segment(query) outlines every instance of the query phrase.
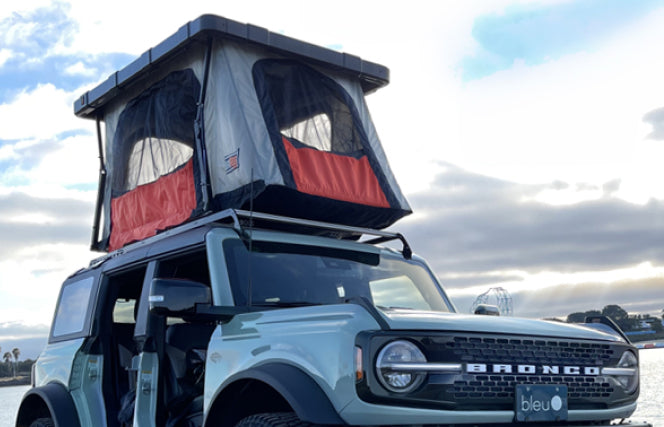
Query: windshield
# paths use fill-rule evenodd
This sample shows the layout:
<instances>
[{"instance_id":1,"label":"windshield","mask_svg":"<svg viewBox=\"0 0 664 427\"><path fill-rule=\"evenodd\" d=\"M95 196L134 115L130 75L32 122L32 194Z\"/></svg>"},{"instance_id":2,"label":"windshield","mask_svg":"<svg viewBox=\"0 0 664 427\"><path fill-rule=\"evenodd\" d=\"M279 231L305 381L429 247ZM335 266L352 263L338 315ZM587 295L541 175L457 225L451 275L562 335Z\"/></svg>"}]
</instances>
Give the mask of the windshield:
<instances>
[{"instance_id":1,"label":"windshield","mask_svg":"<svg viewBox=\"0 0 664 427\"><path fill-rule=\"evenodd\" d=\"M377 307L384 310L395 309L408 309L450 312L451 308L426 267L415 261L407 260L396 254L384 253L378 254L329 248L257 241L252 242L252 253L240 240L231 239L224 241L224 251L235 302L237 306L248 305L247 294L251 287L251 306L290 306L344 303L357 297L364 297Z\"/></svg>"}]
</instances>

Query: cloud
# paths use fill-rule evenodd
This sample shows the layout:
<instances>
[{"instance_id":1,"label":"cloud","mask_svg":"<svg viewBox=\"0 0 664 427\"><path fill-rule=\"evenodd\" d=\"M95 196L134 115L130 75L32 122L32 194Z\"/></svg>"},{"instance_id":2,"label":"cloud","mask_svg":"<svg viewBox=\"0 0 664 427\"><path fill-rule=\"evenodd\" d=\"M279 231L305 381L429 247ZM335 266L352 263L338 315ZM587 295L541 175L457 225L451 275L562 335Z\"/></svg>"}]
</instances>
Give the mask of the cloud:
<instances>
[{"instance_id":1,"label":"cloud","mask_svg":"<svg viewBox=\"0 0 664 427\"><path fill-rule=\"evenodd\" d=\"M0 247L0 259L15 257L21 250L38 245L63 243L78 244L84 243L89 240L92 224L93 203L74 199L56 199L33 197L23 193L14 192L7 195L0 195L0 233L2 240Z\"/></svg>"},{"instance_id":2,"label":"cloud","mask_svg":"<svg viewBox=\"0 0 664 427\"><path fill-rule=\"evenodd\" d=\"M520 184L470 172L450 164L443 164L443 169L429 190L409 196L415 214L398 225L415 251L427 259L460 311L467 312L477 296L492 287L504 287L512 295L515 315L526 317L565 316L574 311L583 311L618 303L628 311L656 313L664 306L664 242L664 201L654 200L644 205L632 204L610 195L620 187L620 181L609 181L600 188L582 183L569 184L561 181L536 185ZM552 204L541 201L543 193L555 201L555 193L587 193L595 190L595 199L563 204Z\"/></svg>"},{"instance_id":3,"label":"cloud","mask_svg":"<svg viewBox=\"0 0 664 427\"><path fill-rule=\"evenodd\" d=\"M83 128L87 123L75 118L72 112L72 107L75 95L58 88L50 83L46 83L28 91L21 91L8 102L0 104L0 123L2 123L2 138L8 140L45 139L50 139L54 136L69 130Z\"/></svg>"},{"instance_id":4,"label":"cloud","mask_svg":"<svg viewBox=\"0 0 664 427\"><path fill-rule=\"evenodd\" d=\"M76 29L76 24L68 16L69 6L66 2L55 1L48 5L36 8L31 10L13 13L0 21L0 40L3 45L17 52L22 59L33 58L38 61L50 53L54 46L63 43L69 43Z\"/></svg>"},{"instance_id":5,"label":"cloud","mask_svg":"<svg viewBox=\"0 0 664 427\"><path fill-rule=\"evenodd\" d=\"M64 73L71 75L79 75L87 77L94 77L98 75L97 69L89 67L81 61L79 61L74 64L70 65L65 68Z\"/></svg>"},{"instance_id":6,"label":"cloud","mask_svg":"<svg viewBox=\"0 0 664 427\"><path fill-rule=\"evenodd\" d=\"M401 225L416 251L426 256L438 274L450 274L475 272L479 275L489 272L515 270L533 273L545 270L567 272L623 268L647 261L664 265L664 248L661 244L664 239L664 202L655 200L645 205L637 205L609 197L561 206L556 206L536 201L538 192L561 186L556 182L552 186L518 184L468 172L448 164L443 172L439 174L430 190L413 195L409 199L417 216Z\"/></svg>"},{"instance_id":7,"label":"cloud","mask_svg":"<svg viewBox=\"0 0 664 427\"><path fill-rule=\"evenodd\" d=\"M577 283L561 283L555 286L541 287L533 286L529 289L513 290L508 293L512 300L514 315L521 317L541 318L548 317L559 317L564 318L569 314L575 312L582 312L594 309L601 310L605 305L615 304L619 305L630 313L646 313L659 316L664 305L664 278L655 278L629 279L606 282L600 281L593 281ZM465 313L469 312L475 299L480 293L474 294L458 293L453 289L449 291L459 311ZM488 303L498 305L497 294L492 293Z\"/></svg>"},{"instance_id":8,"label":"cloud","mask_svg":"<svg viewBox=\"0 0 664 427\"><path fill-rule=\"evenodd\" d=\"M40 86L57 83L57 88L71 91L82 92L81 87L89 86L106 78L112 71L129 62L132 56L125 53L101 52L97 50L82 52L71 48L73 41L79 37L79 23L70 17L71 5L67 2L55 1L44 5L38 4L32 9L17 11L0 18L0 56L0 78L4 84L0 88L0 102L6 102L21 92L31 91ZM66 111L71 114L71 104L72 98Z\"/></svg>"},{"instance_id":9,"label":"cloud","mask_svg":"<svg viewBox=\"0 0 664 427\"><path fill-rule=\"evenodd\" d=\"M650 111L643 116L643 121L651 125L652 127L652 131L647 137L651 139L658 140L664 140L664 107L662 107L654 110Z\"/></svg>"},{"instance_id":10,"label":"cloud","mask_svg":"<svg viewBox=\"0 0 664 427\"><path fill-rule=\"evenodd\" d=\"M20 360L30 359L35 360L44 347L46 343L49 331L49 326L42 324L29 324L18 322L5 322L0 324L0 348L2 349L0 355L15 348L19 348L21 353L19 359Z\"/></svg>"},{"instance_id":11,"label":"cloud","mask_svg":"<svg viewBox=\"0 0 664 427\"><path fill-rule=\"evenodd\" d=\"M9 242L11 252L3 248L0 261L0 322L17 321L33 324L50 324L61 283L72 273L89 264L90 259L94 257L88 249L89 234L72 243L46 243L42 240L38 240L29 232L26 238L19 243ZM52 233L66 233L69 227L59 227L52 224L42 227L31 227L29 231L50 234L45 241L50 241L53 237ZM2 231L4 244L4 235L9 229L3 226Z\"/></svg>"},{"instance_id":12,"label":"cloud","mask_svg":"<svg viewBox=\"0 0 664 427\"><path fill-rule=\"evenodd\" d=\"M1 48L3 49L0 49L0 68L2 68L5 63L6 62L12 57L13 53L11 50L5 48Z\"/></svg>"},{"instance_id":13,"label":"cloud","mask_svg":"<svg viewBox=\"0 0 664 427\"><path fill-rule=\"evenodd\" d=\"M559 286L542 289L533 289L513 294L515 310L527 317L545 316L557 316L594 309L600 310L607 305L616 304L631 313L648 313L652 315L659 315L664 304L664 278L651 278L649 279L614 281L610 283L592 282L569 285L563 284ZM542 305L541 301L549 301Z\"/></svg>"},{"instance_id":14,"label":"cloud","mask_svg":"<svg viewBox=\"0 0 664 427\"><path fill-rule=\"evenodd\" d=\"M95 137L86 131L71 131L47 140L0 141L0 197L16 197L15 194L20 194L37 199L52 200L70 200L91 205L96 197L99 163ZM31 217L40 216L37 211Z\"/></svg>"},{"instance_id":15,"label":"cloud","mask_svg":"<svg viewBox=\"0 0 664 427\"><path fill-rule=\"evenodd\" d=\"M41 338L48 334L50 328L46 325L40 324L30 324L19 322L5 322L0 324L0 346L5 340L16 339L17 337L28 338ZM7 347L1 346L7 351Z\"/></svg>"},{"instance_id":16,"label":"cloud","mask_svg":"<svg viewBox=\"0 0 664 427\"><path fill-rule=\"evenodd\" d=\"M616 179L606 183L602 186L602 190L604 194L605 197L608 197L615 193L619 191L621 185L621 181L620 179Z\"/></svg>"}]
</instances>

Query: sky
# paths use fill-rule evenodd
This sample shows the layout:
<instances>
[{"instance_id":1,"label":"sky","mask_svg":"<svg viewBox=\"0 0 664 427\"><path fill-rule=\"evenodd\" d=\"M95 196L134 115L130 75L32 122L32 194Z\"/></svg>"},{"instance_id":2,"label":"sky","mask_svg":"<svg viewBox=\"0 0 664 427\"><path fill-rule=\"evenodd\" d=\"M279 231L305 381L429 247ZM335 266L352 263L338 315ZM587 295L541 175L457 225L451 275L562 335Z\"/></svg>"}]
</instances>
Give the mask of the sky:
<instances>
[{"instance_id":1,"label":"sky","mask_svg":"<svg viewBox=\"0 0 664 427\"><path fill-rule=\"evenodd\" d=\"M0 3L0 347L6 350L18 344L26 355L35 357L49 327L61 281L99 255L88 251L99 167L94 122L74 117L73 101L198 15L212 13L358 56L390 67L391 83L366 99L392 169L415 213L391 228L403 232L416 252L426 258L460 311L467 313L476 297L493 288L504 288L512 298L514 315L537 318L558 316L618 304L631 313L661 315L664 304L664 69L660 48L664 40L664 5L655 1L626 2L617 0L555 1L455 1L435 2L335 1L332 6L312 7L311 1L193 1L182 3L119 0L102 7L98 2L26 0Z\"/></svg>"}]
</instances>

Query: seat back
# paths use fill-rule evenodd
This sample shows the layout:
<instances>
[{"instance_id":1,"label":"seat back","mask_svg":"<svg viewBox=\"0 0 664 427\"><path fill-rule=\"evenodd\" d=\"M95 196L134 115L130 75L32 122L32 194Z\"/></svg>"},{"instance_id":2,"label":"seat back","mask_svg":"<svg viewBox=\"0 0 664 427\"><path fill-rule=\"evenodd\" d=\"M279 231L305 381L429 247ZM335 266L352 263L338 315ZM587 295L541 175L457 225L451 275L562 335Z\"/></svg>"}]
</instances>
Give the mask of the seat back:
<instances>
[{"instance_id":1,"label":"seat back","mask_svg":"<svg viewBox=\"0 0 664 427\"><path fill-rule=\"evenodd\" d=\"M169 326L166 331L164 349L167 362L166 367L169 371L166 376L167 382L166 401L167 405L175 401L188 401L203 393L203 379L207 347L215 325L191 323L177 323Z\"/></svg>"}]
</instances>

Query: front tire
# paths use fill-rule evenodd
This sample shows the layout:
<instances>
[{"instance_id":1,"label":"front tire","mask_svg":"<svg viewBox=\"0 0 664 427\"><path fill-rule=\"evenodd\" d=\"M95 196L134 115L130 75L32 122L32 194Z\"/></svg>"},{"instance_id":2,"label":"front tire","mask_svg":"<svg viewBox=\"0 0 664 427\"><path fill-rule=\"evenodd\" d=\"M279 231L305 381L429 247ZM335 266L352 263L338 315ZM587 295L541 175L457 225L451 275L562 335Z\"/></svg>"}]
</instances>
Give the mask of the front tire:
<instances>
[{"instance_id":1,"label":"front tire","mask_svg":"<svg viewBox=\"0 0 664 427\"><path fill-rule=\"evenodd\" d=\"M311 427L313 424L300 420L294 412L288 412L284 413L267 413L251 415L241 420L235 427Z\"/></svg>"},{"instance_id":2,"label":"front tire","mask_svg":"<svg viewBox=\"0 0 664 427\"><path fill-rule=\"evenodd\" d=\"M54 422L52 418L41 418L34 420L30 425L30 427L53 427L55 426Z\"/></svg>"}]
</instances>

